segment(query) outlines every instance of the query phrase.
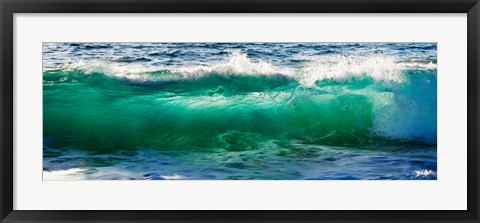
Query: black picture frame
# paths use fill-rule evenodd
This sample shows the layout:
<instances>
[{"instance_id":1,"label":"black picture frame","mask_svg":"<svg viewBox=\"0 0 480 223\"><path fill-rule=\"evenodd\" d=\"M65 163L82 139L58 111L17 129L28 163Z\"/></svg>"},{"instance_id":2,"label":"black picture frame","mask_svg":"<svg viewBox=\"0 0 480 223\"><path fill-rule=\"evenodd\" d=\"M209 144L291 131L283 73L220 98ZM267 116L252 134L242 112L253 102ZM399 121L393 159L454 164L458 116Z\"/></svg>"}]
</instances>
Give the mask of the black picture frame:
<instances>
[{"instance_id":1,"label":"black picture frame","mask_svg":"<svg viewBox=\"0 0 480 223\"><path fill-rule=\"evenodd\" d=\"M0 175L0 216L1 222L228 222L361 222L479 222L479 168L478 111L479 77L479 36L480 7L479 0L139 0L35 0L0 0L1 20L1 48L0 61L1 73L0 84L1 88L0 151L1 168ZM14 147L13 140L14 97L13 90L13 19L14 13L180 13L188 13L467 13L468 25L467 41L468 47L468 136L468 167L467 210L449 210L427 211L418 210L398 211L268 211L251 210L247 211L103 211L57 211L13 210L13 151Z\"/></svg>"}]
</instances>

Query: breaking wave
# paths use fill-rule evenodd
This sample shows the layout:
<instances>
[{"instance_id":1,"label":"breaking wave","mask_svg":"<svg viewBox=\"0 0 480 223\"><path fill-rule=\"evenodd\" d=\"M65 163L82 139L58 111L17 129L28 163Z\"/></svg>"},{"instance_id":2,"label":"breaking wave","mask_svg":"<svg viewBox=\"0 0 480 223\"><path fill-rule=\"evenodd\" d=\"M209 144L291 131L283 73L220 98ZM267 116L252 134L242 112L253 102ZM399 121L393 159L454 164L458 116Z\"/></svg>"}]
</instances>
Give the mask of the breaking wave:
<instances>
[{"instance_id":1,"label":"breaking wave","mask_svg":"<svg viewBox=\"0 0 480 223\"><path fill-rule=\"evenodd\" d=\"M309 87L313 87L317 81L328 80L344 81L366 76L378 81L392 81L399 82L403 81L405 70L413 69L422 70L435 70L437 66L433 61L398 61L392 56L388 56L380 54L375 54L360 56L351 56L331 55L318 57L304 58L305 64L299 68L291 68L275 66L267 61L252 59L248 58L246 54L239 51L233 51L228 60L208 66L192 66L169 68L147 67L137 64L129 64L109 63L98 61L78 62L69 64L65 64L56 69L44 70L49 73L58 72L64 72L64 74L82 74L86 75L101 74L114 78L136 84L159 84L167 82L205 78L209 76L281 76L296 80L304 86Z\"/></svg>"},{"instance_id":2,"label":"breaking wave","mask_svg":"<svg viewBox=\"0 0 480 223\"><path fill-rule=\"evenodd\" d=\"M297 68L286 68L273 65L267 61L251 59L239 52L234 52L227 61L207 66L182 67L163 69L142 67L133 65L123 66L98 62L69 64L56 69L44 71L44 130L46 136L50 136L63 147L71 145L94 149L121 148L125 149L143 147L165 149L196 148L231 148L235 150L255 148L256 143L269 140L293 139L321 145L354 146L369 144L396 143L436 144L437 136L437 75L436 66L433 62L397 61L392 57L374 54L360 57L346 56L332 56L313 58Z\"/></svg>"}]
</instances>

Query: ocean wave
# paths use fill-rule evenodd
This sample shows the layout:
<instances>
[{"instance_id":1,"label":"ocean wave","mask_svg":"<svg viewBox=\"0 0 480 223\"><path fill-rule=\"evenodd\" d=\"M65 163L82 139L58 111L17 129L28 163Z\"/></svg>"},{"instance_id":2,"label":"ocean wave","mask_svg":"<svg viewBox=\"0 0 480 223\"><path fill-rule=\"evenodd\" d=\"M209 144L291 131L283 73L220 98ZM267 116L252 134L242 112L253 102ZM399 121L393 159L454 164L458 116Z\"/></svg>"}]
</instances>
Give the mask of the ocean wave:
<instances>
[{"instance_id":1,"label":"ocean wave","mask_svg":"<svg viewBox=\"0 0 480 223\"><path fill-rule=\"evenodd\" d=\"M44 71L44 97L45 105L56 104L44 110L46 133L54 135L67 135L66 142L79 139L78 144L97 140L96 134L85 134L94 131L112 132L103 144L107 145L115 142L117 135L124 135L122 128L141 133L153 125L154 129L137 138L147 137L142 143L153 147L172 146L185 147L191 143L199 147L221 145L231 135L218 136L233 130L250 133L267 132L277 138L290 137L320 144L349 146L381 141L394 141L436 144L437 138L437 74L431 62L398 62L394 58L377 54L358 57L331 56L307 61L303 67L286 69L273 65L267 61L251 59L237 50L227 61L209 66L197 66L163 69L136 64L122 65L97 62L68 64L58 69ZM198 129L201 133L184 140L186 131L197 126L210 126L212 130ZM66 86L60 89L54 84L71 82L83 84ZM54 123L69 123L64 130ZM132 147L139 142L130 142L120 147ZM208 144L205 138L214 140Z\"/></svg>"},{"instance_id":2,"label":"ocean wave","mask_svg":"<svg viewBox=\"0 0 480 223\"><path fill-rule=\"evenodd\" d=\"M64 146L74 145L92 149L109 148L127 149L142 146L161 149L204 148L231 148L236 151L245 148L255 148L255 143L265 139L297 139L308 143L320 145L355 146L374 144L409 143L435 145L437 139L436 124L436 104L430 95L422 96L424 101L416 102L416 98L423 89L418 90L418 94L367 92L346 92L338 94L318 94L313 91L302 91L254 92L225 95L221 93L208 94L203 92L194 94L176 93L162 90L157 93L143 89L137 91L136 95L130 96L131 88L115 90L115 95L111 96L112 88L94 86L88 89L70 88L68 92L61 93L49 87L50 92L44 95L44 101L51 103L44 107L44 133L56 137L54 141Z\"/></svg>"},{"instance_id":3,"label":"ocean wave","mask_svg":"<svg viewBox=\"0 0 480 223\"><path fill-rule=\"evenodd\" d=\"M233 51L227 60L216 64L175 67L161 67L147 66L139 64L127 64L96 61L82 61L73 63L65 64L55 69L50 69L44 68L44 72L48 72L61 71L65 72L80 71L86 75L97 74L103 74L124 81L135 84L161 84L167 82L186 80L193 80L210 76L283 76L297 81L306 87L312 87L319 81L325 80L344 81L366 76L378 81L401 82L404 80L404 74L405 70L413 69L420 70L434 70L438 66L432 61L398 61L395 57L381 54L374 54L358 56L326 55L327 56L303 58L304 64L298 68L292 68L277 66L268 61L250 58L244 53L240 51ZM128 59L135 60L133 57Z\"/></svg>"}]
</instances>

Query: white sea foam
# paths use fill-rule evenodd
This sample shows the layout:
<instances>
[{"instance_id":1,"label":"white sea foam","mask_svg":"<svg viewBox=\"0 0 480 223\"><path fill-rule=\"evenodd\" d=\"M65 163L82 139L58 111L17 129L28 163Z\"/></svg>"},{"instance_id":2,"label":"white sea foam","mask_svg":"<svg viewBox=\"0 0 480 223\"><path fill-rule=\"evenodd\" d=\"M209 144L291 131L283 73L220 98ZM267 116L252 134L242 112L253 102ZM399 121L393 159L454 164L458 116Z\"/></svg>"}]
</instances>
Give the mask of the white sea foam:
<instances>
[{"instance_id":1,"label":"white sea foam","mask_svg":"<svg viewBox=\"0 0 480 223\"><path fill-rule=\"evenodd\" d=\"M95 73L101 73L105 75L120 79L129 80L129 81L141 83L142 82L151 80L148 74L152 72L156 71L156 69L152 67L148 67L138 64L128 64L124 65L119 63L111 63L100 61L78 61L78 62L67 64L62 65L59 69L65 71L71 71L80 70L86 75L91 75Z\"/></svg>"},{"instance_id":2,"label":"white sea foam","mask_svg":"<svg viewBox=\"0 0 480 223\"><path fill-rule=\"evenodd\" d=\"M65 181L89 180L94 179L102 179L109 180L107 179L123 180L127 180L131 178L141 179L148 179L144 177L142 178L142 174L130 170L112 166L110 167L99 167L90 173L88 169L77 168L73 168L64 170L43 171L43 180L56 181L60 180ZM176 174L167 174L159 176L162 180L183 180L188 179L187 177L182 175Z\"/></svg>"},{"instance_id":3,"label":"white sea foam","mask_svg":"<svg viewBox=\"0 0 480 223\"><path fill-rule=\"evenodd\" d=\"M229 59L225 62L211 66L202 66L192 67L180 68L175 71L186 76L186 77L193 76L201 76L207 74L215 73L225 75L264 75L281 74L288 75L291 71L287 69L281 69L271 64L266 61L260 60L253 60L247 57L247 55L238 51L233 51L230 55Z\"/></svg>"},{"instance_id":4,"label":"white sea foam","mask_svg":"<svg viewBox=\"0 0 480 223\"><path fill-rule=\"evenodd\" d=\"M52 181L59 180L85 180L85 170L80 168L73 168L71 169L64 170L48 171L43 171L43 180L54 180Z\"/></svg>"},{"instance_id":5,"label":"white sea foam","mask_svg":"<svg viewBox=\"0 0 480 223\"><path fill-rule=\"evenodd\" d=\"M186 179L186 177L181 175L175 174L171 175L161 175L162 178L166 180L179 180Z\"/></svg>"},{"instance_id":6,"label":"white sea foam","mask_svg":"<svg viewBox=\"0 0 480 223\"><path fill-rule=\"evenodd\" d=\"M401 81L401 71L402 67L397 63L394 57L382 55L372 55L359 57L355 56L345 56L335 55L333 56L326 56L310 62L301 70L301 75L300 82L305 86L314 86L315 82L321 80L328 79L341 80L345 80L365 75L369 76L377 80L392 81Z\"/></svg>"},{"instance_id":7,"label":"white sea foam","mask_svg":"<svg viewBox=\"0 0 480 223\"><path fill-rule=\"evenodd\" d=\"M239 51L233 51L227 60L210 66L204 65L173 67L163 67L147 66L140 64L126 64L97 61L81 61L63 65L57 69L66 71L81 70L87 75L95 73L101 73L116 78L138 84L201 78L211 75L223 75L227 76L242 75L282 75L293 79L297 79L301 84L307 87L313 87L316 81L328 79L343 81L356 77L367 76L380 81L394 81L399 82L403 80L402 70L407 69L436 69L437 65L433 62L397 61L395 57L381 54L376 54L357 56L331 55L316 57L311 57L299 68L291 68L276 66L269 62L264 60L248 58L246 54ZM166 74L162 75L151 75L156 71L170 71Z\"/></svg>"}]
</instances>

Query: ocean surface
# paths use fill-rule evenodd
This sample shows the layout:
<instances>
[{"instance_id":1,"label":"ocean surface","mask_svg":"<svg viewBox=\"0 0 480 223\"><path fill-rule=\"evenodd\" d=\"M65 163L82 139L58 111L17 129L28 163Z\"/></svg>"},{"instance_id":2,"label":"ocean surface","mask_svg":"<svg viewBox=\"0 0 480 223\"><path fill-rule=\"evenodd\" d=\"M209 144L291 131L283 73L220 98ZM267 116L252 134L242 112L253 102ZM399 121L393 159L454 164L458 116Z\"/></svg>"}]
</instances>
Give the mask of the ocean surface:
<instances>
[{"instance_id":1,"label":"ocean surface","mask_svg":"<svg viewBox=\"0 0 480 223\"><path fill-rule=\"evenodd\" d=\"M437 180L437 43L43 43L43 180L333 180Z\"/></svg>"}]
</instances>

